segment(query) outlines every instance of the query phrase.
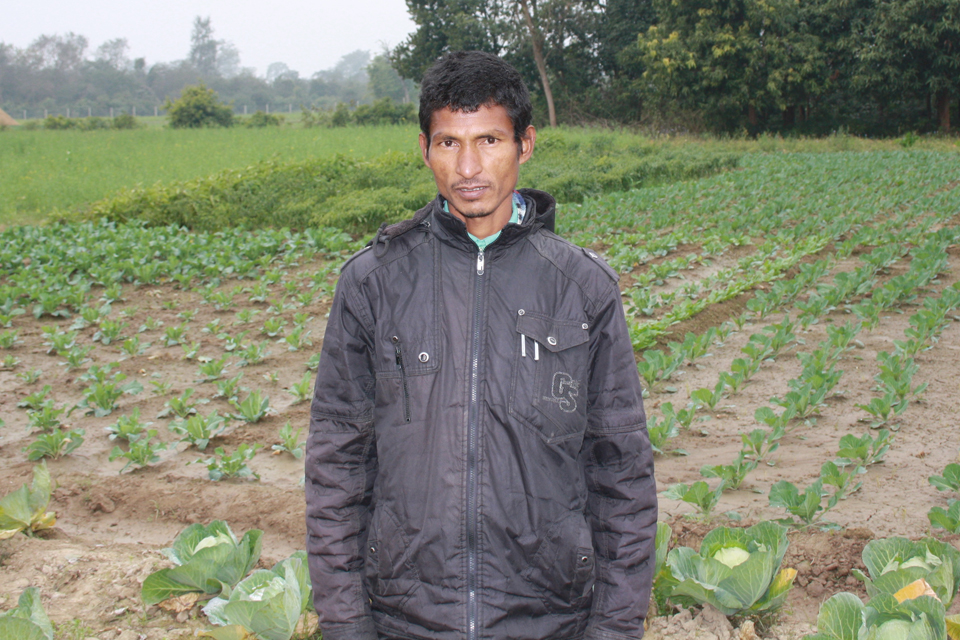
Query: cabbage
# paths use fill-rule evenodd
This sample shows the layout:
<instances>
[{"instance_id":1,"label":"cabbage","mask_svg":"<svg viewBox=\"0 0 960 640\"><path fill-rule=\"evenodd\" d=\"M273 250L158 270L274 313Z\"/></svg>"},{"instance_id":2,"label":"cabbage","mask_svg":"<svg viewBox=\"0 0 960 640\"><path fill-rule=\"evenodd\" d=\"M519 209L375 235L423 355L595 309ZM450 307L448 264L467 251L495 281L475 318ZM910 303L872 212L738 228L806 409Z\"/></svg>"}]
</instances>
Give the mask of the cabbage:
<instances>
[{"instance_id":1,"label":"cabbage","mask_svg":"<svg viewBox=\"0 0 960 640\"><path fill-rule=\"evenodd\" d=\"M302 551L276 565L273 570L258 570L238 584L232 591L228 599L218 597L211 600L203 609L211 622L222 626L237 625L265 640L289 640L296 629L297 622L310 605L310 586L306 563L306 554Z\"/></svg>"},{"instance_id":2,"label":"cabbage","mask_svg":"<svg viewBox=\"0 0 960 640\"><path fill-rule=\"evenodd\" d=\"M143 583L141 594L145 604L150 605L190 592L201 592L209 594L218 594L238 583L258 561L260 555L262 530L249 530L239 542L225 522L216 520L206 527L199 523L191 525L179 534L171 547L161 551L177 566L152 573Z\"/></svg>"},{"instance_id":3,"label":"cabbage","mask_svg":"<svg viewBox=\"0 0 960 640\"><path fill-rule=\"evenodd\" d=\"M671 600L683 606L710 604L728 616L774 611L783 604L796 575L795 569L780 569L781 563L787 547L786 528L773 522L763 522L747 529L719 527L708 533L703 540L699 553L687 547L679 547L669 551L667 564L676 583L670 596Z\"/></svg>"},{"instance_id":4,"label":"cabbage","mask_svg":"<svg viewBox=\"0 0 960 640\"><path fill-rule=\"evenodd\" d=\"M52 484L51 478L44 461L33 468L33 481L29 488L24 485L0 499L0 540L10 538L20 531L32 532L53 527L56 521L55 514L46 511L51 496Z\"/></svg>"},{"instance_id":5,"label":"cabbage","mask_svg":"<svg viewBox=\"0 0 960 640\"><path fill-rule=\"evenodd\" d=\"M0 640L53 640L53 630L52 625L41 605L39 591L36 587L31 587L24 590L19 599L17 607L0 615Z\"/></svg>"},{"instance_id":6,"label":"cabbage","mask_svg":"<svg viewBox=\"0 0 960 640\"><path fill-rule=\"evenodd\" d=\"M843 592L833 596L822 605L818 617L818 633L806 636L804 640L944 640L948 637L947 628L955 626L957 616L947 617L942 603L937 598L924 595L900 602L890 594L880 594L865 605L854 594ZM951 633L950 638L957 637Z\"/></svg>"},{"instance_id":7,"label":"cabbage","mask_svg":"<svg viewBox=\"0 0 960 640\"><path fill-rule=\"evenodd\" d=\"M906 586L920 579L925 580L943 603L945 608L949 608L960 585L960 553L953 546L935 539L928 538L915 542L899 537L871 540L864 548L862 558L870 577L855 569L854 575L865 582L868 595L873 598L880 594L893 595Z\"/></svg>"}]
</instances>

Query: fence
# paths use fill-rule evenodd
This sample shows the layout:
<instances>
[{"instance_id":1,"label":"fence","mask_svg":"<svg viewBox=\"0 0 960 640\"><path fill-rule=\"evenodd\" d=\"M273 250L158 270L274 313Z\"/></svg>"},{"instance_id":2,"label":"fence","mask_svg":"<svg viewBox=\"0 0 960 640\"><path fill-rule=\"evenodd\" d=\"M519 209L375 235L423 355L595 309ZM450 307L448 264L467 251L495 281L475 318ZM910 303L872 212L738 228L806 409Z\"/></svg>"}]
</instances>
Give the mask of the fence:
<instances>
[{"instance_id":1,"label":"fence","mask_svg":"<svg viewBox=\"0 0 960 640\"><path fill-rule=\"evenodd\" d=\"M61 115L70 118L95 117L107 117L112 118L118 115L127 113L136 116L161 116L166 115L165 110L158 106L146 107L114 107L104 108L82 107L68 107L56 109L26 109L8 108L0 106L11 116L19 120L44 119L48 117ZM248 115L260 110L270 113L293 113L295 109L293 102L279 105L266 104L261 106L253 105L234 105L233 110L235 115Z\"/></svg>"}]
</instances>

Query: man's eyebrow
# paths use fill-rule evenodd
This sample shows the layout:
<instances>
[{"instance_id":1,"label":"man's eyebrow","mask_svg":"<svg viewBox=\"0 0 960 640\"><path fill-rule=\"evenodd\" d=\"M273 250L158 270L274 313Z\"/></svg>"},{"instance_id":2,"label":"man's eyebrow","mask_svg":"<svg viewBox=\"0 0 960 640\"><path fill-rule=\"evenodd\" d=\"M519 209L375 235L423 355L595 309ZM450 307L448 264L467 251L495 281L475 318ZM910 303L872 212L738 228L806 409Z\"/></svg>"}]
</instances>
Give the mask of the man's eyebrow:
<instances>
[{"instance_id":1,"label":"man's eyebrow","mask_svg":"<svg viewBox=\"0 0 960 640\"><path fill-rule=\"evenodd\" d=\"M480 139L493 137L496 138L506 138L510 136L510 133L503 129L495 128L473 135L470 139ZM459 140L462 138L454 134L440 131L431 136L431 142L450 140Z\"/></svg>"}]
</instances>

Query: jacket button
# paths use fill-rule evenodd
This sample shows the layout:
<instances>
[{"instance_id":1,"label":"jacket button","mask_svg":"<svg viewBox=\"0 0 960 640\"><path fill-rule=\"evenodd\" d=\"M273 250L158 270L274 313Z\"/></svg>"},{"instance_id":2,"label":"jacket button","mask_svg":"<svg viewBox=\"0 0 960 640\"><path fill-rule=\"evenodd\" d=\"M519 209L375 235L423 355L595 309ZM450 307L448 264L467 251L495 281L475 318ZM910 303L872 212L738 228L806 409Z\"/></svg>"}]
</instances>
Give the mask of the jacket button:
<instances>
[{"instance_id":1,"label":"jacket button","mask_svg":"<svg viewBox=\"0 0 960 640\"><path fill-rule=\"evenodd\" d=\"M376 547L372 545L371 545L369 549L369 550L371 554L375 554L376 552Z\"/></svg>"},{"instance_id":2,"label":"jacket button","mask_svg":"<svg viewBox=\"0 0 960 640\"><path fill-rule=\"evenodd\" d=\"M522 316L525 314L525 310L523 309L519 309L518 311L518 315Z\"/></svg>"},{"instance_id":3,"label":"jacket button","mask_svg":"<svg viewBox=\"0 0 960 640\"><path fill-rule=\"evenodd\" d=\"M426 352L421 352L418 357L419 361L423 363L425 363L429 361L429 354Z\"/></svg>"},{"instance_id":4,"label":"jacket button","mask_svg":"<svg viewBox=\"0 0 960 640\"><path fill-rule=\"evenodd\" d=\"M557 339L555 337L551 336L547 338L547 343L554 347L557 343Z\"/></svg>"},{"instance_id":5,"label":"jacket button","mask_svg":"<svg viewBox=\"0 0 960 640\"><path fill-rule=\"evenodd\" d=\"M589 327L587 323L583 323L582 325L582 329L585 330L587 330Z\"/></svg>"},{"instance_id":6,"label":"jacket button","mask_svg":"<svg viewBox=\"0 0 960 640\"><path fill-rule=\"evenodd\" d=\"M589 557L585 555L581 555L580 558L581 565L582 564L587 564L589 561Z\"/></svg>"}]
</instances>

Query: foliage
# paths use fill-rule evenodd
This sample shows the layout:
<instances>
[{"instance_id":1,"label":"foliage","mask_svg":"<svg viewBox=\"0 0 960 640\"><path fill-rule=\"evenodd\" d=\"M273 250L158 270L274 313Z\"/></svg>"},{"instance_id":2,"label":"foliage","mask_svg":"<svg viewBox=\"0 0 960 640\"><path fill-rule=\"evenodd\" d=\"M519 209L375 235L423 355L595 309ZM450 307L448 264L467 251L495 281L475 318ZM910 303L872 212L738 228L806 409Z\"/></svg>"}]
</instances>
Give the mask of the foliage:
<instances>
[{"instance_id":1,"label":"foliage","mask_svg":"<svg viewBox=\"0 0 960 640\"><path fill-rule=\"evenodd\" d=\"M847 470L842 470L833 462L827 462L822 465L819 477L801 493L795 485L786 480L780 480L771 487L768 498L770 506L784 508L793 517L777 520L783 524L804 528L817 525L823 528L836 528L834 524L822 521L823 515L837 505L839 501L858 489L862 483L855 481L856 476L865 471L862 466ZM823 487L834 487L832 492ZM827 498L826 504L822 504L823 498Z\"/></svg>"},{"instance_id":2,"label":"foliage","mask_svg":"<svg viewBox=\"0 0 960 640\"><path fill-rule=\"evenodd\" d=\"M175 539L171 547L161 551L175 566L152 573L143 582L141 596L145 604L152 605L172 597L192 592L218 594L233 587L244 577L257 562L260 555L262 530L249 530L239 542L224 521L216 520L205 526L197 522L183 530Z\"/></svg>"},{"instance_id":3,"label":"foliage","mask_svg":"<svg viewBox=\"0 0 960 640\"><path fill-rule=\"evenodd\" d=\"M156 430L150 429L145 434L141 434L133 440L129 440L129 448L125 451L115 444L108 458L111 462L122 457L128 461L118 473L122 473L132 464L142 467L159 462L160 458L158 452L167 448L163 442L153 442L153 438L158 434Z\"/></svg>"},{"instance_id":4,"label":"foliage","mask_svg":"<svg viewBox=\"0 0 960 640\"><path fill-rule=\"evenodd\" d=\"M246 443L241 443L235 452L227 453L223 447L218 447L214 450L215 455L206 459L199 459L194 462L207 466L209 478L215 482L225 478L252 478L257 480L261 477L246 464L263 445L257 444L251 446Z\"/></svg>"},{"instance_id":5,"label":"foliage","mask_svg":"<svg viewBox=\"0 0 960 640\"><path fill-rule=\"evenodd\" d=\"M303 429L301 426L294 432L289 420L279 430L278 435L281 443L272 445L272 449L278 453L286 452L298 459L303 458L305 441L300 441L299 439Z\"/></svg>"},{"instance_id":6,"label":"foliage","mask_svg":"<svg viewBox=\"0 0 960 640\"><path fill-rule=\"evenodd\" d=\"M21 531L31 534L37 531L53 527L56 521L55 514L46 511L52 493L52 483L45 461L33 467L33 480L29 488L24 485L0 499L0 540L9 538Z\"/></svg>"},{"instance_id":7,"label":"foliage","mask_svg":"<svg viewBox=\"0 0 960 640\"><path fill-rule=\"evenodd\" d=\"M312 592L305 553L301 551L277 564L273 569L256 571L239 583L230 593L229 598L216 597L204 607L203 611L213 623L220 625L238 625L265 640L288 640L293 636L299 619L310 608Z\"/></svg>"},{"instance_id":8,"label":"foliage","mask_svg":"<svg viewBox=\"0 0 960 640\"><path fill-rule=\"evenodd\" d=\"M233 109L219 102L216 92L202 84L185 87L176 101L167 101L164 105L169 121L169 125L174 128L229 127L233 125Z\"/></svg>"},{"instance_id":9,"label":"foliage","mask_svg":"<svg viewBox=\"0 0 960 640\"><path fill-rule=\"evenodd\" d=\"M763 522L746 529L718 527L710 531L703 539L699 553L687 547L679 547L668 552L667 563L677 583L670 596L671 600L686 606L710 604L728 616L757 614L776 611L785 601L796 574L795 569L781 569L781 563L788 545L786 528L771 522Z\"/></svg>"},{"instance_id":10,"label":"foliage","mask_svg":"<svg viewBox=\"0 0 960 640\"><path fill-rule=\"evenodd\" d=\"M854 575L865 583L868 595L873 598L880 594L894 595L908 585L923 578L947 609L960 587L960 553L950 544L930 538L915 542L899 537L872 540L864 547L862 558L869 574L853 569Z\"/></svg>"},{"instance_id":11,"label":"foliage","mask_svg":"<svg viewBox=\"0 0 960 640\"><path fill-rule=\"evenodd\" d=\"M254 423L258 422L272 412L269 406L269 397L261 395L259 391L253 390L242 403L235 400L230 401L233 406L238 412L231 417L250 423Z\"/></svg>"},{"instance_id":12,"label":"foliage","mask_svg":"<svg viewBox=\"0 0 960 640\"><path fill-rule=\"evenodd\" d=\"M259 109L248 118L242 121L243 126L250 128L261 128L273 126L281 126L284 121L283 116L276 114L269 114Z\"/></svg>"},{"instance_id":13,"label":"foliage","mask_svg":"<svg viewBox=\"0 0 960 640\"><path fill-rule=\"evenodd\" d=\"M226 425L224 420L215 410L207 416L193 415L179 421L172 422L169 426L170 430L181 437L181 441L194 446L199 450L203 451L211 439L222 433Z\"/></svg>"},{"instance_id":14,"label":"foliage","mask_svg":"<svg viewBox=\"0 0 960 640\"><path fill-rule=\"evenodd\" d=\"M37 435L36 440L22 449L28 454L28 460L35 461L47 457L57 459L70 454L82 445L85 433L84 429L73 429L68 431L57 428L50 432Z\"/></svg>"},{"instance_id":15,"label":"foliage","mask_svg":"<svg viewBox=\"0 0 960 640\"><path fill-rule=\"evenodd\" d=\"M0 638L7 640L53 640L54 636L53 627L41 604L39 588L29 587L20 594L17 607L0 614Z\"/></svg>"},{"instance_id":16,"label":"foliage","mask_svg":"<svg viewBox=\"0 0 960 640\"><path fill-rule=\"evenodd\" d=\"M720 497L725 487L725 481L721 480L715 489L711 490L705 481L698 481L690 485L680 483L672 485L660 495L666 498L685 502L696 507L701 517L706 518L710 516Z\"/></svg>"},{"instance_id":17,"label":"foliage","mask_svg":"<svg viewBox=\"0 0 960 640\"><path fill-rule=\"evenodd\" d=\"M960 492L960 464L956 463L949 463L945 468L942 476L930 476L928 480L930 484L937 488L938 491L951 491Z\"/></svg>"}]
</instances>

